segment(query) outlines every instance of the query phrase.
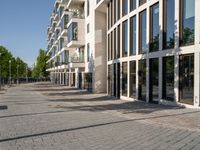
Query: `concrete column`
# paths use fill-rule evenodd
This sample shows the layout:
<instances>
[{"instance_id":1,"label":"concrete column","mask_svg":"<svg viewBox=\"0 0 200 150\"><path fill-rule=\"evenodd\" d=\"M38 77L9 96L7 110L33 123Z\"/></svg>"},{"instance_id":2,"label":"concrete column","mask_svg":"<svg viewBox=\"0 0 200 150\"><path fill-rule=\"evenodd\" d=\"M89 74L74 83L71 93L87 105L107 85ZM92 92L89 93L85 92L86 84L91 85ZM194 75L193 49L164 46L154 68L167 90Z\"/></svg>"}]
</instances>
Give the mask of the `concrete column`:
<instances>
[{"instance_id":1,"label":"concrete column","mask_svg":"<svg viewBox=\"0 0 200 150\"><path fill-rule=\"evenodd\" d=\"M175 63L174 68L174 86L175 100L177 103L179 100L179 55L175 55L174 58L174 65Z\"/></svg>"},{"instance_id":2,"label":"concrete column","mask_svg":"<svg viewBox=\"0 0 200 150\"><path fill-rule=\"evenodd\" d=\"M195 67L194 72L194 106L198 107L199 105L200 107L200 66L199 68L200 64L200 52L196 52L194 58L195 63L194 64L194 69Z\"/></svg>"}]
</instances>

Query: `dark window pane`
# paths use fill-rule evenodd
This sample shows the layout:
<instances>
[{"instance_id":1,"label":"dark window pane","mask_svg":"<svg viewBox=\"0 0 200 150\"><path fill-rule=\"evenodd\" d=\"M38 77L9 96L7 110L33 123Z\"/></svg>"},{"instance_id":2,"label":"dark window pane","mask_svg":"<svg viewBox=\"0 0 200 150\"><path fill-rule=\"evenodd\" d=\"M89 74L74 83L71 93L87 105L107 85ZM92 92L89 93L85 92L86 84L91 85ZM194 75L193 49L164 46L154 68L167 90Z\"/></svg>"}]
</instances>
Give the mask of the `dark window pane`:
<instances>
[{"instance_id":1,"label":"dark window pane","mask_svg":"<svg viewBox=\"0 0 200 150\"><path fill-rule=\"evenodd\" d=\"M118 0L118 4L117 2L118 6L118 12L117 10L118 14L118 21L121 17L121 8L120 10L121 6L121 4L120 6L121 2L120 4L121 0Z\"/></svg>"},{"instance_id":2,"label":"dark window pane","mask_svg":"<svg viewBox=\"0 0 200 150\"><path fill-rule=\"evenodd\" d=\"M146 0L139 0L139 6L144 5L142 4L146 3Z\"/></svg>"},{"instance_id":3,"label":"dark window pane","mask_svg":"<svg viewBox=\"0 0 200 150\"><path fill-rule=\"evenodd\" d=\"M136 0L130 0L130 11L132 11L136 9Z\"/></svg>"},{"instance_id":4,"label":"dark window pane","mask_svg":"<svg viewBox=\"0 0 200 150\"><path fill-rule=\"evenodd\" d=\"M193 102L194 96L194 54L190 54L188 55L184 55L180 56L179 68L180 72L179 75L179 79L180 83L179 84L180 98L180 102L193 105L194 101Z\"/></svg>"},{"instance_id":5,"label":"dark window pane","mask_svg":"<svg viewBox=\"0 0 200 150\"><path fill-rule=\"evenodd\" d=\"M146 60L139 60L139 66L138 66L139 68L138 73L139 81L138 90L139 94L138 96L139 100L141 100L145 101L146 99Z\"/></svg>"},{"instance_id":6,"label":"dark window pane","mask_svg":"<svg viewBox=\"0 0 200 150\"><path fill-rule=\"evenodd\" d=\"M122 37L123 37L122 41L122 45L123 57L127 57L128 47L128 25L127 21L124 21L123 24L122 29L123 27L122 32Z\"/></svg>"},{"instance_id":7,"label":"dark window pane","mask_svg":"<svg viewBox=\"0 0 200 150\"><path fill-rule=\"evenodd\" d=\"M128 12L128 0L122 0L122 16L126 15Z\"/></svg>"},{"instance_id":8,"label":"dark window pane","mask_svg":"<svg viewBox=\"0 0 200 150\"><path fill-rule=\"evenodd\" d=\"M149 67L150 72L149 79L149 92L150 90L149 94L150 102L154 102L158 103L159 97L159 59L157 58L152 58L154 59L150 59L150 65L149 63L150 69Z\"/></svg>"},{"instance_id":9,"label":"dark window pane","mask_svg":"<svg viewBox=\"0 0 200 150\"><path fill-rule=\"evenodd\" d=\"M140 23L139 27L140 29L139 38L140 42L139 40L140 45L139 49L140 48L139 52L142 53L146 53L147 49L147 42L146 33L147 35L146 26L147 28L146 21L146 9L144 12L143 10L140 14L140 19L139 23Z\"/></svg>"},{"instance_id":10,"label":"dark window pane","mask_svg":"<svg viewBox=\"0 0 200 150\"><path fill-rule=\"evenodd\" d=\"M130 55L135 55L136 53L136 16L135 16L131 18L130 21Z\"/></svg>"},{"instance_id":11,"label":"dark window pane","mask_svg":"<svg viewBox=\"0 0 200 150\"><path fill-rule=\"evenodd\" d=\"M127 62L123 62L122 65L122 94L123 96L127 96Z\"/></svg>"},{"instance_id":12,"label":"dark window pane","mask_svg":"<svg viewBox=\"0 0 200 150\"><path fill-rule=\"evenodd\" d=\"M182 0L181 3L181 10L182 14L180 15L182 15L181 20L182 21L181 24L181 33L180 37L181 39L180 43L183 47L183 45L187 45L194 44L194 28L195 12L195 0Z\"/></svg>"},{"instance_id":13,"label":"dark window pane","mask_svg":"<svg viewBox=\"0 0 200 150\"><path fill-rule=\"evenodd\" d=\"M174 37L175 29L175 1L173 0L165 0L164 3L164 24L163 41L163 48L165 49L174 48L174 41L175 39L174 40L175 35Z\"/></svg>"},{"instance_id":14,"label":"dark window pane","mask_svg":"<svg viewBox=\"0 0 200 150\"><path fill-rule=\"evenodd\" d=\"M120 45L121 47L120 42L120 38L121 40L120 35L120 25L118 25L118 34L117 32L118 36L117 34L118 40L117 39L118 42L117 43L118 47L117 50L118 48L117 53L117 58L120 58Z\"/></svg>"},{"instance_id":15,"label":"dark window pane","mask_svg":"<svg viewBox=\"0 0 200 150\"><path fill-rule=\"evenodd\" d=\"M130 97L136 98L136 61L131 61L130 64Z\"/></svg>"},{"instance_id":16,"label":"dark window pane","mask_svg":"<svg viewBox=\"0 0 200 150\"><path fill-rule=\"evenodd\" d=\"M156 4L150 7L151 13L150 13L151 15L150 20L151 24L150 29L151 33L150 34L150 52L157 51L159 50L159 3Z\"/></svg>"},{"instance_id":17,"label":"dark window pane","mask_svg":"<svg viewBox=\"0 0 200 150\"><path fill-rule=\"evenodd\" d=\"M164 57L163 60L163 97L162 95L163 99L171 101L174 101L174 57Z\"/></svg>"}]
</instances>

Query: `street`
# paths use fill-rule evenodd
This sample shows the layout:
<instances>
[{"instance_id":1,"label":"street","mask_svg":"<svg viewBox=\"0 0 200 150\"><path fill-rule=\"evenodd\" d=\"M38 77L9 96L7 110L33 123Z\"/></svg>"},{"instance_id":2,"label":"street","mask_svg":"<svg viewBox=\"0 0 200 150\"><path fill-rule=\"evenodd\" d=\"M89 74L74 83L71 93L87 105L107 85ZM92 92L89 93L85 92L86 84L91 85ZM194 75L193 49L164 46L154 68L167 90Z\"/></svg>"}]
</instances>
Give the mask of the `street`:
<instances>
[{"instance_id":1,"label":"street","mask_svg":"<svg viewBox=\"0 0 200 150\"><path fill-rule=\"evenodd\" d=\"M35 84L26 84L14 87L8 89L6 93L0 95L0 150L141 150L200 150L200 110L177 107L149 104L137 101L134 102L118 100L112 97L107 96L104 94L90 94L85 91L83 91L68 87L51 85L50 83L39 83Z\"/></svg>"}]
</instances>

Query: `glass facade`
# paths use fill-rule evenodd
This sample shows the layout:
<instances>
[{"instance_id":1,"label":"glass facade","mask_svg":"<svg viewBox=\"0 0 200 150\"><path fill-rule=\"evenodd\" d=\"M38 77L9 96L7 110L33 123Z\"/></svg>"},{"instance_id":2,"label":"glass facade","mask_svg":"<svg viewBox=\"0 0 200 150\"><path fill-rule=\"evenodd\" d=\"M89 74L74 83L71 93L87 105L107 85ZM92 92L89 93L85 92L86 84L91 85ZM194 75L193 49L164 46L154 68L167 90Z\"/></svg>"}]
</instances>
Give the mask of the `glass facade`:
<instances>
[{"instance_id":1,"label":"glass facade","mask_svg":"<svg viewBox=\"0 0 200 150\"><path fill-rule=\"evenodd\" d=\"M183 0L179 1L181 2L181 11L180 15L181 14L180 18L181 22L180 31L180 44L181 46L194 44L194 30L195 24L194 26L195 16L195 0Z\"/></svg>"},{"instance_id":2,"label":"glass facade","mask_svg":"<svg viewBox=\"0 0 200 150\"><path fill-rule=\"evenodd\" d=\"M163 20L163 48L166 49L174 48L174 42L175 34L174 36L175 30L175 0L164 0L166 1L162 1L164 2L164 6L163 11L164 11Z\"/></svg>"},{"instance_id":3,"label":"glass facade","mask_svg":"<svg viewBox=\"0 0 200 150\"><path fill-rule=\"evenodd\" d=\"M160 31L159 26L159 3L157 3L150 7L150 52L158 51L159 49L159 29Z\"/></svg>"},{"instance_id":4,"label":"glass facade","mask_svg":"<svg viewBox=\"0 0 200 150\"><path fill-rule=\"evenodd\" d=\"M128 89L127 80L127 62L123 62L122 65L122 94L123 96L127 96L127 87Z\"/></svg>"},{"instance_id":5,"label":"glass facade","mask_svg":"<svg viewBox=\"0 0 200 150\"><path fill-rule=\"evenodd\" d=\"M117 32L117 42L118 40L117 45L117 58L120 58L120 48L121 44L120 43L121 38L120 34L121 36L120 32L121 30L120 29L120 25L118 25L117 29L118 27Z\"/></svg>"},{"instance_id":6,"label":"glass facade","mask_svg":"<svg viewBox=\"0 0 200 150\"><path fill-rule=\"evenodd\" d=\"M136 16L132 17L131 16L130 23L130 55L135 55L136 53Z\"/></svg>"},{"instance_id":7,"label":"glass facade","mask_svg":"<svg viewBox=\"0 0 200 150\"><path fill-rule=\"evenodd\" d=\"M140 55L142 53L146 53L147 49L147 34L146 27L147 29L146 16L146 10L145 10L141 12L140 11L139 26L139 32L140 30L139 35L139 51Z\"/></svg>"},{"instance_id":8,"label":"glass facade","mask_svg":"<svg viewBox=\"0 0 200 150\"><path fill-rule=\"evenodd\" d=\"M130 91L130 97L135 98L136 98L136 61L131 61L130 64L130 77L129 75L130 79L129 89Z\"/></svg>"},{"instance_id":9,"label":"glass facade","mask_svg":"<svg viewBox=\"0 0 200 150\"><path fill-rule=\"evenodd\" d=\"M127 57L128 47L128 21L127 20L123 22L122 31L122 53L123 51L122 55L123 53L123 57Z\"/></svg>"},{"instance_id":10,"label":"glass facade","mask_svg":"<svg viewBox=\"0 0 200 150\"><path fill-rule=\"evenodd\" d=\"M163 60L163 66L162 64L163 72L163 94L162 98L166 100L173 101L174 101L174 57L172 56L168 57L164 57Z\"/></svg>"}]
</instances>

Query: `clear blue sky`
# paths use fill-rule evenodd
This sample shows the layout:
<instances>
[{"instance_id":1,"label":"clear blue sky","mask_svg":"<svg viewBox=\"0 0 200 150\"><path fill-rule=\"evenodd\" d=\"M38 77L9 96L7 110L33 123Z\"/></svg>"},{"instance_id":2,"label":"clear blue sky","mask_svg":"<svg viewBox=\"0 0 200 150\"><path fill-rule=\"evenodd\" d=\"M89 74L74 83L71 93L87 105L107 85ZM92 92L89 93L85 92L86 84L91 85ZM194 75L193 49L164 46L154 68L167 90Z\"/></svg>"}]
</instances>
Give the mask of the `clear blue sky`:
<instances>
[{"instance_id":1,"label":"clear blue sky","mask_svg":"<svg viewBox=\"0 0 200 150\"><path fill-rule=\"evenodd\" d=\"M38 54L40 48L47 50L46 49L46 40L47 36L46 34L50 16L52 11L55 0L0 0L0 45L2 45L9 49L14 56L19 57L23 60L27 62L30 67L34 63Z\"/></svg>"}]
</instances>

